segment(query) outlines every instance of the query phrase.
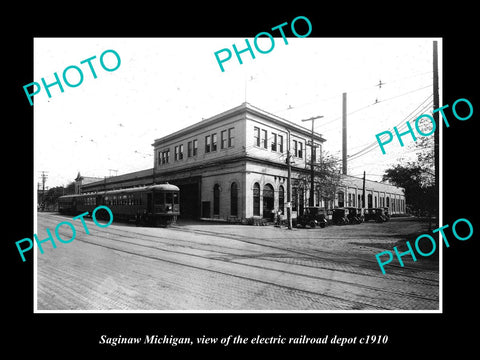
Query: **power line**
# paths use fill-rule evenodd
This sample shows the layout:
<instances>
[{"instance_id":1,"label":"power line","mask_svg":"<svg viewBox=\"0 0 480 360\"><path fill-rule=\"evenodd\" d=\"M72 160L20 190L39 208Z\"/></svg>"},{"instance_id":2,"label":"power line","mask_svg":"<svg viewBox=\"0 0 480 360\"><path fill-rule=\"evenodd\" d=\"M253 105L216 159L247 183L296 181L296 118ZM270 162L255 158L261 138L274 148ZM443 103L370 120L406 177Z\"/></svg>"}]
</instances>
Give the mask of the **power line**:
<instances>
[{"instance_id":1,"label":"power line","mask_svg":"<svg viewBox=\"0 0 480 360\"><path fill-rule=\"evenodd\" d=\"M350 116L356 113L381 103L385 103L386 102L421 90L429 87L432 85L428 85L418 88L414 89L404 93L393 96L384 100L381 100L367 105L354 110L348 113L347 112L347 116ZM331 124L335 123L337 120L341 119L341 115L330 120L317 125L322 127L322 131L324 132L326 127Z\"/></svg>"},{"instance_id":2,"label":"power line","mask_svg":"<svg viewBox=\"0 0 480 360\"><path fill-rule=\"evenodd\" d=\"M354 154L350 155L348 159L351 161L351 160L355 160L364 155L365 155L373 150L377 147L378 143L378 142L375 141L366 146L365 148L359 151ZM418 108L413 111L413 112L408 115L398 123L395 127L399 128L402 123L405 126L406 119L410 117ZM430 101L428 104L423 107L423 108L416 112L415 117L421 113L425 110L431 106ZM421 103L420 106L422 105Z\"/></svg>"}]
</instances>

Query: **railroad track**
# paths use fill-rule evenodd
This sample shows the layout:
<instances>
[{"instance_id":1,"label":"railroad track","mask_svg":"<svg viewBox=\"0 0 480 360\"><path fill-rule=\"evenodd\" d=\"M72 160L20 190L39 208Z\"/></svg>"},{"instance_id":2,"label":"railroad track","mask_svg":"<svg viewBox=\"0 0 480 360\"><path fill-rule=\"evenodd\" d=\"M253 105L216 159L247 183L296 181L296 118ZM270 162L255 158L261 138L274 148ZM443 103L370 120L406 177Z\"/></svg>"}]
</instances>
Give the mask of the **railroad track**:
<instances>
[{"instance_id":1,"label":"railroad track","mask_svg":"<svg viewBox=\"0 0 480 360\"><path fill-rule=\"evenodd\" d=\"M266 244L260 239L256 241L248 237L236 234L219 234L213 231L181 228L161 229L154 235L146 233L140 228L132 228L122 227L110 227L82 237L77 236L76 240L93 245L141 257L235 277L289 290L348 302L355 309L371 309L386 310L391 308L377 304L374 296L361 301L348 299L344 296L339 296L334 292L315 291L313 286L294 286L295 281L291 284L286 284L279 281L287 277L294 280L298 278L302 282L329 284L334 282L336 286L343 286L354 289L353 294L373 293L379 296L395 299L402 298L407 304L418 301L423 303L438 304L438 298L434 296L427 296L386 288L380 288L358 282L358 266L352 266L348 269L333 269L322 264L332 262L351 265L351 258L325 251L317 250L313 253L276 245ZM255 249L249 249L249 253L245 254L246 249L224 244L220 247L207 241L176 239L161 234L169 231L188 233L194 235L225 239L252 245ZM389 280L395 281L408 279L417 281L421 286L438 287L438 281L411 276L390 275ZM333 279L329 276L322 276L314 274L320 270L343 272L352 276ZM249 268L274 276L277 282L270 279L243 275L250 273ZM284 268L286 261L300 257L311 262L307 265L301 264ZM58 216L49 214L43 217L47 220L47 227L54 228L58 220ZM249 263L247 259L261 259L263 262ZM385 277L380 277L371 270L368 276L376 276L385 281ZM305 272L303 268L310 268L313 272ZM243 250L243 254L231 254L239 251ZM65 234L61 234L68 238L69 234Z\"/></svg>"}]
</instances>

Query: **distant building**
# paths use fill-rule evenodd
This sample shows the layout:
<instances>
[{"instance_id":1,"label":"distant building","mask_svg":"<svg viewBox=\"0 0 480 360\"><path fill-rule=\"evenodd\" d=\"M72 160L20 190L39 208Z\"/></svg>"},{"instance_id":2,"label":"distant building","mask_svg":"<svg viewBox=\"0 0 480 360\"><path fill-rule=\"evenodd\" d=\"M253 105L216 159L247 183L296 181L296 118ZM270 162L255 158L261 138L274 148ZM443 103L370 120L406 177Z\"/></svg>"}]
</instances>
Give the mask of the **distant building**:
<instances>
[{"instance_id":1,"label":"distant building","mask_svg":"<svg viewBox=\"0 0 480 360\"><path fill-rule=\"evenodd\" d=\"M369 208L384 207L388 207L392 214L405 213L406 207L404 189L393 185L369 180L365 180L365 207ZM361 178L345 175L341 175L341 184L338 188L335 198L335 206L342 207L346 206L361 207L362 203L363 179Z\"/></svg>"},{"instance_id":2,"label":"distant building","mask_svg":"<svg viewBox=\"0 0 480 360\"><path fill-rule=\"evenodd\" d=\"M287 204L287 150L290 150L292 165L292 213L294 217L308 204L308 193L303 185L309 177L311 131L301 126L246 103L204 120L154 141L154 168L86 183L84 177L80 192L90 192L168 182L180 187L180 201L182 217L189 218L246 219L254 217L271 217L273 211L278 209L285 213ZM388 206L393 214L405 211L404 189L394 186L366 180L366 196L369 207ZM362 192L362 179L342 175L342 185L337 189L334 203L324 204L315 194L315 204L321 206L359 206ZM320 134L314 133L315 152L314 161L320 161L324 139Z\"/></svg>"},{"instance_id":3,"label":"distant building","mask_svg":"<svg viewBox=\"0 0 480 360\"><path fill-rule=\"evenodd\" d=\"M81 176L80 173L79 171L75 180L75 194L79 194L82 193L82 187L85 185L97 182L100 180L102 180L102 178L96 177L89 177Z\"/></svg>"}]
</instances>

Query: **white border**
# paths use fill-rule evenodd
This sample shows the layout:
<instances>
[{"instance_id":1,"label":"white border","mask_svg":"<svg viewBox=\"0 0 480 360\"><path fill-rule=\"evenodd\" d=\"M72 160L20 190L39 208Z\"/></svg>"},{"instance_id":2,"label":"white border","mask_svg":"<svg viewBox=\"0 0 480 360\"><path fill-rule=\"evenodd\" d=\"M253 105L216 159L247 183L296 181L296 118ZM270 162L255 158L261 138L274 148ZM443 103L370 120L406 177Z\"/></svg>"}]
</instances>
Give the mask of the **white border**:
<instances>
[{"instance_id":1,"label":"white border","mask_svg":"<svg viewBox=\"0 0 480 360\"><path fill-rule=\"evenodd\" d=\"M194 314L203 313L237 314L270 314L274 313L283 314L367 314L439 314L443 313L443 248L439 240L439 310L330 310L39 310L37 306L38 302L37 294L38 290L37 285L37 246L33 246L34 250L33 264L34 274L33 312L43 314L133 314ZM443 226L443 127L440 127L439 160L439 227ZM426 38L437 42L438 46L439 106L443 106L443 37L438 38ZM35 235L37 232L37 191L36 182L38 169L34 160L34 194L33 198L34 218L34 224ZM36 151L35 135L34 137L34 158ZM35 120L35 106L34 108L34 118ZM36 122L34 121L34 133Z\"/></svg>"}]
</instances>

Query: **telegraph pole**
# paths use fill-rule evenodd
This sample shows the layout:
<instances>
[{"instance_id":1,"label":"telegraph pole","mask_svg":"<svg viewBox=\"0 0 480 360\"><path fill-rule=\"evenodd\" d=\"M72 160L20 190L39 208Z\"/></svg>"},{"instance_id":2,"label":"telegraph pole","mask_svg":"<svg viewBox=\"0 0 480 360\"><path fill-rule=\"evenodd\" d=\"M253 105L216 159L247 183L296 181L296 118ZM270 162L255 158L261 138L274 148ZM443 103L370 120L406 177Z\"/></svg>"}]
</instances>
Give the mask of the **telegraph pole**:
<instances>
[{"instance_id":1,"label":"telegraph pole","mask_svg":"<svg viewBox=\"0 0 480 360\"><path fill-rule=\"evenodd\" d=\"M43 204L44 203L45 191L45 184L47 177L48 177L46 173L48 171L40 171L42 172L41 176L42 182L42 193L41 202L39 203ZM43 207L42 206L41 211L43 211Z\"/></svg>"},{"instance_id":2,"label":"telegraph pole","mask_svg":"<svg viewBox=\"0 0 480 360\"><path fill-rule=\"evenodd\" d=\"M290 152L290 132L287 128L288 137L287 146L287 156L286 160L287 166L287 215L288 229L292 231L292 217L291 215L292 207L291 200L292 202L291 195L292 191L291 182L291 173Z\"/></svg>"},{"instance_id":3,"label":"telegraph pole","mask_svg":"<svg viewBox=\"0 0 480 360\"><path fill-rule=\"evenodd\" d=\"M363 182L362 197L363 197L362 200L362 205L364 206L362 206L365 210L365 191L366 193L365 186L366 177L366 173L364 170L363 177Z\"/></svg>"},{"instance_id":4,"label":"telegraph pole","mask_svg":"<svg viewBox=\"0 0 480 360\"><path fill-rule=\"evenodd\" d=\"M315 154L314 139L314 120L316 119L323 118L323 116L316 116L311 118L302 120L302 122L308 121L312 121L311 142L311 153L310 182L310 189L309 206L314 206L314 160Z\"/></svg>"},{"instance_id":5,"label":"telegraph pole","mask_svg":"<svg viewBox=\"0 0 480 360\"><path fill-rule=\"evenodd\" d=\"M342 171L343 175L347 175L347 93L343 93L342 102Z\"/></svg>"},{"instance_id":6,"label":"telegraph pole","mask_svg":"<svg viewBox=\"0 0 480 360\"><path fill-rule=\"evenodd\" d=\"M438 66L438 58L437 41L433 41L433 109L439 109L439 89ZM435 190L435 194L439 195L438 194L439 190L439 141L440 125L438 130L434 132L434 154ZM436 124L440 124L439 121L439 112L434 112L433 116Z\"/></svg>"}]
</instances>

